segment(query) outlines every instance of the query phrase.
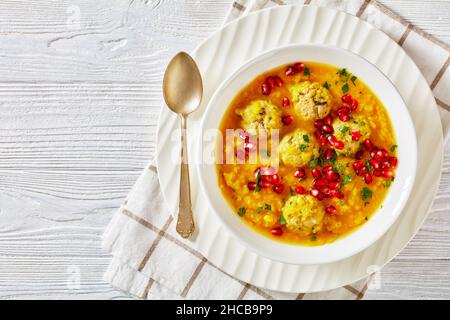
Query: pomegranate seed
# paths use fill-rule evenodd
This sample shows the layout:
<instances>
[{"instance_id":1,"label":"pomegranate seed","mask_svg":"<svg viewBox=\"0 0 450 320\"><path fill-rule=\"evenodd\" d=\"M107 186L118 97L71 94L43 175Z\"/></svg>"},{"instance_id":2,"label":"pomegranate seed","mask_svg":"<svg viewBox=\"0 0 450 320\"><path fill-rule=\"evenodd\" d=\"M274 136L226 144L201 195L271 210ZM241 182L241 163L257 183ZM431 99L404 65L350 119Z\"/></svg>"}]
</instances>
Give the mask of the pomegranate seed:
<instances>
[{"instance_id":1,"label":"pomegranate seed","mask_svg":"<svg viewBox=\"0 0 450 320\"><path fill-rule=\"evenodd\" d=\"M363 143L364 147L369 150L370 150L374 147L372 142L368 139L366 139Z\"/></svg>"},{"instance_id":2,"label":"pomegranate seed","mask_svg":"<svg viewBox=\"0 0 450 320\"><path fill-rule=\"evenodd\" d=\"M377 177L378 177L382 176L383 172L382 174L382 170L374 170L373 175Z\"/></svg>"},{"instance_id":3,"label":"pomegranate seed","mask_svg":"<svg viewBox=\"0 0 450 320\"><path fill-rule=\"evenodd\" d=\"M320 202L321 201L325 198L325 194L321 192L319 192L318 196L317 194L317 198Z\"/></svg>"},{"instance_id":4,"label":"pomegranate seed","mask_svg":"<svg viewBox=\"0 0 450 320\"><path fill-rule=\"evenodd\" d=\"M320 145L322 146L326 145L327 141L327 139L325 135L321 135L319 139Z\"/></svg>"},{"instance_id":5,"label":"pomegranate seed","mask_svg":"<svg viewBox=\"0 0 450 320\"><path fill-rule=\"evenodd\" d=\"M354 111L358 108L359 104L357 100L353 100L351 103L351 110Z\"/></svg>"},{"instance_id":6,"label":"pomegranate seed","mask_svg":"<svg viewBox=\"0 0 450 320\"><path fill-rule=\"evenodd\" d=\"M328 186L332 189L338 189L340 186L340 182L336 181L333 181L329 182Z\"/></svg>"},{"instance_id":7,"label":"pomegranate seed","mask_svg":"<svg viewBox=\"0 0 450 320\"><path fill-rule=\"evenodd\" d=\"M340 177L341 176L337 173L333 171L328 171L325 176L328 181L337 181Z\"/></svg>"},{"instance_id":8,"label":"pomegranate seed","mask_svg":"<svg viewBox=\"0 0 450 320\"><path fill-rule=\"evenodd\" d=\"M283 234L283 230L279 227L275 228L272 228L271 230L271 234L274 236L281 236Z\"/></svg>"},{"instance_id":9,"label":"pomegranate seed","mask_svg":"<svg viewBox=\"0 0 450 320\"><path fill-rule=\"evenodd\" d=\"M279 185L275 185L273 188L273 191L277 193L277 194L281 194L284 190L284 185L282 184L277 184Z\"/></svg>"},{"instance_id":10,"label":"pomegranate seed","mask_svg":"<svg viewBox=\"0 0 450 320\"><path fill-rule=\"evenodd\" d=\"M398 161L398 159L396 157L393 157L389 158L389 160L390 166L394 168L397 167Z\"/></svg>"},{"instance_id":11,"label":"pomegranate seed","mask_svg":"<svg viewBox=\"0 0 450 320\"><path fill-rule=\"evenodd\" d=\"M338 192L338 190L336 189L328 189L325 193L326 197L330 198L335 196Z\"/></svg>"},{"instance_id":12,"label":"pomegranate seed","mask_svg":"<svg viewBox=\"0 0 450 320\"><path fill-rule=\"evenodd\" d=\"M341 141L337 141L334 145L334 147L341 150L342 149L345 147L344 143Z\"/></svg>"},{"instance_id":13,"label":"pomegranate seed","mask_svg":"<svg viewBox=\"0 0 450 320\"><path fill-rule=\"evenodd\" d=\"M370 173L366 173L364 176L364 180L366 184L371 184L373 180L372 175Z\"/></svg>"},{"instance_id":14,"label":"pomegranate seed","mask_svg":"<svg viewBox=\"0 0 450 320\"><path fill-rule=\"evenodd\" d=\"M344 194L339 192L337 192L336 195L337 198L340 199L344 199Z\"/></svg>"},{"instance_id":15,"label":"pomegranate seed","mask_svg":"<svg viewBox=\"0 0 450 320\"><path fill-rule=\"evenodd\" d=\"M333 128L329 125L327 124L322 126L322 131L326 132L324 133L329 133L329 134L333 132Z\"/></svg>"},{"instance_id":16,"label":"pomegranate seed","mask_svg":"<svg viewBox=\"0 0 450 320\"><path fill-rule=\"evenodd\" d=\"M342 107L337 110L338 115L342 114L344 115L348 115L350 113L350 109L347 107Z\"/></svg>"},{"instance_id":17,"label":"pomegranate seed","mask_svg":"<svg viewBox=\"0 0 450 320\"><path fill-rule=\"evenodd\" d=\"M357 170L363 167L364 165L364 163L360 161L355 161L352 165L353 169L356 170Z\"/></svg>"},{"instance_id":18,"label":"pomegranate seed","mask_svg":"<svg viewBox=\"0 0 450 320\"><path fill-rule=\"evenodd\" d=\"M334 150L330 149L328 149L325 154L325 158L326 160L330 160L336 153Z\"/></svg>"},{"instance_id":19,"label":"pomegranate seed","mask_svg":"<svg viewBox=\"0 0 450 320\"><path fill-rule=\"evenodd\" d=\"M368 171L367 167L364 166L364 167L359 168L356 172L358 176L362 176L366 174Z\"/></svg>"},{"instance_id":20,"label":"pomegranate seed","mask_svg":"<svg viewBox=\"0 0 450 320\"><path fill-rule=\"evenodd\" d=\"M331 165L327 165L329 166L325 166L322 170L323 173L326 174L331 171L333 170L331 169L333 169Z\"/></svg>"},{"instance_id":21,"label":"pomegranate seed","mask_svg":"<svg viewBox=\"0 0 450 320\"><path fill-rule=\"evenodd\" d=\"M310 193L313 197L317 197L319 194L319 190L314 188L312 189L311 189Z\"/></svg>"},{"instance_id":22,"label":"pomegranate seed","mask_svg":"<svg viewBox=\"0 0 450 320\"><path fill-rule=\"evenodd\" d=\"M287 116L282 117L282 121L284 125L290 125L294 119L295 118L291 115L287 115Z\"/></svg>"},{"instance_id":23,"label":"pomegranate seed","mask_svg":"<svg viewBox=\"0 0 450 320\"><path fill-rule=\"evenodd\" d=\"M277 86L280 87L283 85L283 81L279 76L275 76L275 81Z\"/></svg>"},{"instance_id":24,"label":"pomegranate seed","mask_svg":"<svg viewBox=\"0 0 450 320\"><path fill-rule=\"evenodd\" d=\"M295 187L295 190L294 188L295 193L300 194L304 194L306 190L305 189L303 186L299 185Z\"/></svg>"},{"instance_id":25,"label":"pomegranate seed","mask_svg":"<svg viewBox=\"0 0 450 320\"><path fill-rule=\"evenodd\" d=\"M374 158L378 150L376 147L374 148L370 151L370 154L371 158Z\"/></svg>"},{"instance_id":26,"label":"pomegranate seed","mask_svg":"<svg viewBox=\"0 0 450 320\"><path fill-rule=\"evenodd\" d=\"M261 167L257 167L254 171L254 176L257 180L258 175L258 173L259 175L261 171Z\"/></svg>"},{"instance_id":27,"label":"pomegranate seed","mask_svg":"<svg viewBox=\"0 0 450 320\"><path fill-rule=\"evenodd\" d=\"M281 179L279 174L277 172L276 174L269 176L269 182L273 185L279 185L281 183Z\"/></svg>"},{"instance_id":28,"label":"pomegranate seed","mask_svg":"<svg viewBox=\"0 0 450 320\"><path fill-rule=\"evenodd\" d=\"M305 170L301 168L297 168L295 172L294 171L294 176L299 179L303 179L306 175L306 174Z\"/></svg>"},{"instance_id":29,"label":"pomegranate seed","mask_svg":"<svg viewBox=\"0 0 450 320\"><path fill-rule=\"evenodd\" d=\"M251 191L255 190L256 186L256 183L252 181L250 182L248 182L248 189Z\"/></svg>"},{"instance_id":30,"label":"pomegranate seed","mask_svg":"<svg viewBox=\"0 0 450 320\"><path fill-rule=\"evenodd\" d=\"M363 150L358 151L355 155L355 159L360 160L362 159L364 153Z\"/></svg>"},{"instance_id":31,"label":"pomegranate seed","mask_svg":"<svg viewBox=\"0 0 450 320\"><path fill-rule=\"evenodd\" d=\"M319 129L323 127L324 123L324 121L322 120L315 120L314 123L314 127L317 129Z\"/></svg>"},{"instance_id":32,"label":"pomegranate seed","mask_svg":"<svg viewBox=\"0 0 450 320\"><path fill-rule=\"evenodd\" d=\"M347 103L345 104L349 104L353 101L352 100L351 96L347 93L345 94L341 97L342 102Z\"/></svg>"},{"instance_id":33,"label":"pomegranate seed","mask_svg":"<svg viewBox=\"0 0 450 320\"><path fill-rule=\"evenodd\" d=\"M272 90L276 85L276 82L274 78L275 77L269 76L266 80L266 81L269 85Z\"/></svg>"},{"instance_id":34,"label":"pomegranate seed","mask_svg":"<svg viewBox=\"0 0 450 320\"><path fill-rule=\"evenodd\" d=\"M312 169L312 174L315 179L319 178L320 176L321 178L321 173L319 169L315 168Z\"/></svg>"},{"instance_id":35,"label":"pomegranate seed","mask_svg":"<svg viewBox=\"0 0 450 320\"><path fill-rule=\"evenodd\" d=\"M344 122L346 122L350 120L350 116L348 114L344 114L342 113L338 115L339 119Z\"/></svg>"},{"instance_id":36,"label":"pomegranate seed","mask_svg":"<svg viewBox=\"0 0 450 320\"><path fill-rule=\"evenodd\" d=\"M389 157L389 155L387 151L383 149L381 149L381 154L383 158L385 158Z\"/></svg>"},{"instance_id":37,"label":"pomegranate seed","mask_svg":"<svg viewBox=\"0 0 450 320\"><path fill-rule=\"evenodd\" d=\"M267 83L263 83L261 87L262 89L262 94L265 95L269 95L271 91L270 85Z\"/></svg>"},{"instance_id":38,"label":"pomegranate seed","mask_svg":"<svg viewBox=\"0 0 450 320\"><path fill-rule=\"evenodd\" d=\"M294 64L294 69L298 72L303 72L304 68L304 64L300 62L301 63L298 63Z\"/></svg>"},{"instance_id":39,"label":"pomegranate seed","mask_svg":"<svg viewBox=\"0 0 450 320\"><path fill-rule=\"evenodd\" d=\"M327 124L331 126L332 124L332 117L329 115L327 116L323 119L326 125Z\"/></svg>"},{"instance_id":40,"label":"pomegranate seed","mask_svg":"<svg viewBox=\"0 0 450 320\"><path fill-rule=\"evenodd\" d=\"M361 137L361 133L358 131L352 131L351 136L353 141L358 141Z\"/></svg>"},{"instance_id":41,"label":"pomegranate seed","mask_svg":"<svg viewBox=\"0 0 450 320\"><path fill-rule=\"evenodd\" d=\"M261 180L259 184L259 187L263 188L267 188L271 186L270 182L268 181Z\"/></svg>"},{"instance_id":42,"label":"pomegranate seed","mask_svg":"<svg viewBox=\"0 0 450 320\"><path fill-rule=\"evenodd\" d=\"M383 150L377 150L374 156L374 158L378 160L382 160L384 157L384 155Z\"/></svg>"},{"instance_id":43,"label":"pomegranate seed","mask_svg":"<svg viewBox=\"0 0 450 320\"><path fill-rule=\"evenodd\" d=\"M290 105L290 101L288 97L284 97L283 100L282 104L284 108L285 107L288 107Z\"/></svg>"},{"instance_id":44,"label":"pomegranate seed","mask_svg":"<svg viewBox=\"0 0 450 320\"><path fill-rule=\"evenodd\" d=\"M289 66L286 70L285 74L287 75L285 76L291 76L295 74L296 72L296 70L291 66Z\"/></svg>"},{"instance_id":45,"label":"pomegranate seed","mask_svg":"<svg viewBox=\"0 0 450 320\"><path fill-rule=\"evenodd\" d=\"M393 172L389 169L385 169L382 171L382 175L383 177L389 179L387 178L392 178L393 176Z\"/></svg>"},{"instance_id":46,"label":"pomegranate seed","mask_svg":"<svg viewBox=\"0 0 450 320\"><path fill-rule=\"evenodd\" d=\"M336 209L334 206L327 206L325 210L327 214L331 215L335 214L337 210Z\"/></svg>"},{"instance_id":47,"label":"pomegranate seed","mask_svg":"<svg viewBox=\"0 0 450 320\"><path fill-rule=\"evenodd\" d=\"M338 141L336 137L333 135L328 135L327 138L328 142L331 146L335 146L335 145Z\"/></svg>"},{"instance_id":48,"label":"pomegranate seed","mask_svg":"<svg viewBox=\"0 0 450 320\"><path fill-rule=\"evenodd\" d=\"M326 187L328 184L327 180L324 178L319 178L314 182L314 186L320 189L321 188Z\"/></svg>"},{"instance_id":49,"label":"pomegranate seed","mask_svg":"<svg viewBox=\"0 0 450 320\"><path fill-rule=\"evenodd\" d=\"M372 160L369 160L370 165L376 170L380 169L381 165L380 167L380 162L375 159L370 159Z\"/></svg>"}]
</instances>

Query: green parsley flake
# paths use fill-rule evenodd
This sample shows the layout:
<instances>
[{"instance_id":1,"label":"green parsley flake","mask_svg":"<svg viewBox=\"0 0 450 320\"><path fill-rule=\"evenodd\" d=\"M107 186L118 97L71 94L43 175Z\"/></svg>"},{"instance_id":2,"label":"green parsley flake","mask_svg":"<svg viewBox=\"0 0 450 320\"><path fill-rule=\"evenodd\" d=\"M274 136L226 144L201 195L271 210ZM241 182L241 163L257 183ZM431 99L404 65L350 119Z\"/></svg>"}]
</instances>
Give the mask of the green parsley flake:
<instances>
[{"instance_id":1,"label":"green parsley flake","mask_svg":"<svg viewBox=\"0 0 450 320\"><path fill-rule=\"evenodd\" d=\"M344 185L352 181L352 178L350 174L348 174L344 176L343 179L342 184Z\"/></svg>"},{"instance_id":2,"label":"green parsley flake","mask_svg":"<svg viewBox=\"0 0 450 320\"><path fill-rule=\"evenodd\" d=\"M326 81L323 85L324 88L329 89L330 89L330 84L327 82Z\"/></svg>"},{"instance_id":3,"label":"green parsley flake","mask_svg":"<svg viewBox=\"0 0 450 320\"><path fill-rule=\"evenodd\" d=\"M309 76L310 75L310 71L309 68L305 67L304 70L304 74L303 72L304 76Z\"/></svg>"},{"instance_id":4,"label":"green parsley flake","mask_svg":"<svg viewBox=\"0 0 450 320\"><path fill-rule=\"evenodd\" d=\"M353 84L354 86L355 84L356 79L357 81L357 77L353 75L352 74L351 80Z\"/></svg>"},{"instance_id":5,"label":"green parsley flake","mask_svg":"<svg viewBox=\"0 0 450 320\"><path fill-rule=\"evenodd\" d=\"M396 145L394 145L390 147L390 151L392 152L396 152L394 151L396 150L398 146Z\"/></svg>"},{"instance_id":6,"label":"green parsley flake","mask_svg":"<svg viewBox=\"0 0 450 320\"><path fill-rule=\"evenodd\" d=\"M309 162L309 167L311 168L315 168L318 164L319 158L316 158L312 160Z\"/></svg>"},{"instance_id":7,"label":"green parsley flake","mask_svg":"<svg viewBox=\"0 0 450 320\"><path fill-rule=\"evenodd\" d=\"M242 217L246 212L246 208L242 207L240 207L238 211L238 215Z\"/></svg>"},{"instance_id":8,"label":"green parsley flake","mask_svg":"<svg viewBox=\"0 0 450 320\"><path fill-rule=\"evenodd\" d=\"M285 225L286 223L286 221L282 213L280 216L280 217L279 221L280 225Z\"/></svg>"},{"instance_id":9,"label":"green parsley flake","mask_svg":"<svg viewBox=\"0 0 450 320\"><path fill-rule=\"evenodd\" d=\"M257 210L258 213L261 213L263 211L263 207L258 207Z\"/></svg>"},{"instance_id":10,"label":"green parsley flake","mask_svg":"<svg viewBox=\"0 0 450 320\"><path fill-rule=\"evenodd\" d=\"M310 140L308 135L303 135L303 140L308 143Z\"/></svg>"},{"instance_id":11,"label":"green parsley flake","mask_svg":"<svg viewBox=\"0 0 450 320\"><path fill-rule=\"evenodd\" d=\"M348 83L345 83L342 87L342 93L344 93L344 94L348 92L349 88Z\"/></svg>"},{"instance_id":12,"label":"green parsley flake","mask_svg":"<svg viewBox=\"0 0 450 320\"><path fill-rule=\"evenodd\" d=\"M365 187L362 188L360 195L362 200L366 203L370 200L371 200L372 196L372 192L369 188Z\"/></svg>"},{"instance_id":13,"label":"green parsley flake","mask_svg":"<svg viewBox=\"0 0 450 320\"><path fill-rule=\"evenodd\" d=\"M343 134L344 134L349 131L350 128L347 126L341 126L339 129L339 131Z\"/></svg>"},{"instance_id":14,"label":"green parsley flake","mask_svg":"<svg viewBox=\"0 0 450 320\"><path fill-rule=\"evenodd\" d=\"M268 211L271 211L272 208L271 205L266 203L265 205L265 209Z\"/></svg>"}]
</instances>

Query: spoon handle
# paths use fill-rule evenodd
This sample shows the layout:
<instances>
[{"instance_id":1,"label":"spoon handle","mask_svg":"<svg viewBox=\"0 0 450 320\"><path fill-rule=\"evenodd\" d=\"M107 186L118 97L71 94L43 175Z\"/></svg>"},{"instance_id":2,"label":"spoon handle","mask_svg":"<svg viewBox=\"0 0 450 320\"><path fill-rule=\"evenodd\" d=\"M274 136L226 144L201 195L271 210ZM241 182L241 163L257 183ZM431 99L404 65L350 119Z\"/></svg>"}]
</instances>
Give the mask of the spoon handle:
<instances>
[{"instance_id":1,"label":"spoon handle","mask_svg":"<svg viewBox=\"0 0 450 320\"><path fill-rule=\"evenodd\" d=\"M182 144L181 149L181 158L182 162L181 165L180 186L179 209L178 218L176 228L177 232L184 238L187 238L194 232L195 228L191 204L189 172L187 151L186 124L187 120L185 115L181 115L181 140Z\"/></svg>"}]
</instances>

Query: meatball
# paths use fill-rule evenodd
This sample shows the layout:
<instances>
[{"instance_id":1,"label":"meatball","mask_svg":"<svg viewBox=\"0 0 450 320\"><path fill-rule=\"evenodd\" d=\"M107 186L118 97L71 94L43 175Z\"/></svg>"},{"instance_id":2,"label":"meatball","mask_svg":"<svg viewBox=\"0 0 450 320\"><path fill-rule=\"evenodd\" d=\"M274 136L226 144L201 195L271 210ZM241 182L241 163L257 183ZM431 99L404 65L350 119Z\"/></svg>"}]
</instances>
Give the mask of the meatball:
<instances>
[{"instance_id":1,"label":"meatball","mask_svg":"<svg viewBox=\"0 0 450 320\"><path fill-rule=\"evenodd\" d=\"M279 129L281 126L281 115L282 113L279 107L267 101L261 100L255 100L243 108L236 110L236 114L242 117L241 125L243 129L249 132L259 130L267 130L269 133L271 129Z\"/></svg>"},{"instance_id":2,"label":"meatball","mask_svg":"<svg viewBox=\"0 0 450 320\"><path fill-rule=\"evenodd\" d=\"M301 117L307 120L315 120L323 118L328 115L331 109L331 98L327 89L316 82L304 81L290 87L290 91L292 96L292 100L296 111Z\"/></svg>"},{"instance_id":3,"label":"meatball","mask_svg":"<svg viewBox=\"0 0 450 320\"><path fill-rule=\"evenodd\" d=\"M310 195L296 195L290 197L282 209L282 214L286 222L286 226L290 231L302 232L307 234L319 232L322 228L322 224L325 213L324 205Z\"/></svg>"},{"instance_id":4,"label":"meatball","mask_svg":"<svg viewBox=\"0 0 450 320\"><path fill-rule=\"evenodd\" d=\"M296 130L290 133L285 135L281 141L279 147L279 152L281 160L285 165L298 167L302 167L307 165L311 160L319 155L319 146L313 135L308 134L307 132L300 129L296 129Z\"/></svg>"},{"instance_id":5,"label":"meatball","mask_svg":"<svg viewBox=\"0 0 450 320\"><path fill-rule=\"evenodd\" d=\"M333 123L334 134L337 139L341 140L344 144L344 148L341 150L339 150L340 153L348 156L352 156L360 149L362 142L370 137L371 131L367 122L364 118L359 115L352 115L351 119L346 122L341 121L340 119L336 118Z\"/></svg>"}]
</instances>

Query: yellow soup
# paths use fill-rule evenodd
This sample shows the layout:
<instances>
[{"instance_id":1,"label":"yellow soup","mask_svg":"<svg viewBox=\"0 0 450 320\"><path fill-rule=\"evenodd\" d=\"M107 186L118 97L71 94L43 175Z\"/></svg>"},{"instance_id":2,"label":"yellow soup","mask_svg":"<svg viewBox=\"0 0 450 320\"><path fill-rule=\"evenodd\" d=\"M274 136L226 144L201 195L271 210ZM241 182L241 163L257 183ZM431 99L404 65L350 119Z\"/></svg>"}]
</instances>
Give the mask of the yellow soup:
<instances>
[{"instance_id":1,"label":"yellow soup","mask_svg":"<svg viewBox=\"0 0 450 320\"><path fill-rule=\"evenodd\" d=\"M225 138L227 129L234 129L233 145L217 151L216 155L225 156L231 150L233 160L216 164L220 189L236 213L254 230L275 240L302 245L319 245L331 242L353 230L364 223L380 208L394 177L397 164L395 136L388 114L376 95L359 79L348 70L313 62L305 62L282 66L260 75L240 91L226 110L219 128ZM266 144L261 143L264 133L270 137Z\"/></svg>"}]
</instances>

